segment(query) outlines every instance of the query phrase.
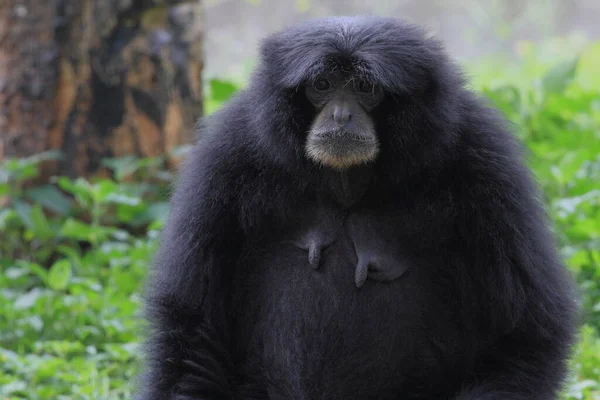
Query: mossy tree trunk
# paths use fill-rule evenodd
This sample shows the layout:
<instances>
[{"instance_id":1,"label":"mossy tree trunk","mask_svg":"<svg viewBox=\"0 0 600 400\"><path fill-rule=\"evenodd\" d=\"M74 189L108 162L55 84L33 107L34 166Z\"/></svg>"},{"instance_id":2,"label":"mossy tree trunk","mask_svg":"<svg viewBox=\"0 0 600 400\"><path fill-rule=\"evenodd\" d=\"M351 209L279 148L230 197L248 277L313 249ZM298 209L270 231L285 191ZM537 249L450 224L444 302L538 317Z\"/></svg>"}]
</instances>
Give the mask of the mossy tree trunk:
<instances>
[{"instance_id":1,"label":"mossy tree trunk","mask_svg":"<svg viewBox=\"0 0 600 400\"><path fill-rule=\"evenodd\" d=\"M25 156L48 150L60 150L64 156L62 161L45 169L45 176L57 173L70 175L89 176L99 171L101 158L126 155L151 156L162 154L190 141L194 124L202 111L202 95L201 72L203 67L201 6L198 0L0 0L0 135L0 157Z\"/></svg>"}]
</instances>

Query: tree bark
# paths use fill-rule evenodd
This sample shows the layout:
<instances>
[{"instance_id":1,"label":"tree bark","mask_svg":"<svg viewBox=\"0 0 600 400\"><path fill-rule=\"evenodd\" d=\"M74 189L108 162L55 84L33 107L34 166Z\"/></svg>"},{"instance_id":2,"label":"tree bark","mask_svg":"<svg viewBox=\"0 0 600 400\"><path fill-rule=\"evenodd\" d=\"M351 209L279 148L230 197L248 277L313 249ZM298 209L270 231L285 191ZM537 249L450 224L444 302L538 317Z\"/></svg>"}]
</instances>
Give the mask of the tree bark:
<instances>
[{"instance_id":1,"label":"tree bark","mask_svg":"<svg viewBox=\"0 0 600 400\"><path fill-rule=\"evenodd\" d=\"M58 173L73 176L90 176L101 168L101 159L126 155L153 156L164 154L190 141L195 122L202 112L202 87L201 74L203 67L201 6L198 0L0 0L0 134L0 156L28 156L42 151L58 149L64 156L62 161L45 169L45 173Z\"/></svg>"}]
</instances>

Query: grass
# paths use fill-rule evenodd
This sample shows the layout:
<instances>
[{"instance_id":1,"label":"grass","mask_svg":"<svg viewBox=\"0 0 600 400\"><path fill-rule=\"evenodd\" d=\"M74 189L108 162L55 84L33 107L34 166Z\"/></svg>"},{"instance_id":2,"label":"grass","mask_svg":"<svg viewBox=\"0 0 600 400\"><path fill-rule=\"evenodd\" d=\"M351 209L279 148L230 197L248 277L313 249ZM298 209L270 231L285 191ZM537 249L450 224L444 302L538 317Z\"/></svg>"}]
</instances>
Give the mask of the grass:
<instances>
[{"instance_id":1,"label":"grass","mask_svg":"<svg viewBox=\"0 0 600 400\"><path fill-rule=\"evenodd\" d=\"M47 184L32 187L26 183L38 176L41 161L61 156L52 152L25 159L5 159L0 166L0 399L130 399L139 366L139 343L142 332L138 313L140 306L139 296L168 206L168 185L174 176L164 168L163 158L143 159L128 158L105 160L105 165L113 171L112 178L90 181L57 177ZM527 145L529 162L539 181L560 242L561 251L581 290L585 314L579 342L571 366L571 377L563 399L600 399L600 73L600 43L574 45L559 40L537 48L525 43L521 47L519 61L480 63L470 67L474 87L482 92L514 122L516 132ZM207 110L214 110L237 89L236 84L214 79L208 86ZM574 54L574 49L580 49L576 58L562 57Z\"/></svg>"}]
</instances>

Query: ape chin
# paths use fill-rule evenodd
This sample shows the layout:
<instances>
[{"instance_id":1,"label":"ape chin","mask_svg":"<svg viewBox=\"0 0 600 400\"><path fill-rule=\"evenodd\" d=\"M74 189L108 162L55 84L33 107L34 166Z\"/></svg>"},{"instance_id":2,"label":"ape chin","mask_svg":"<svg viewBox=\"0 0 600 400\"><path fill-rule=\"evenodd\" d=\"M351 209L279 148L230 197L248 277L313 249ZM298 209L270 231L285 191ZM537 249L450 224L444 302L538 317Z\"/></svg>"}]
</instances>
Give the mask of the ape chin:
<instances>
[{"instance_id":1,"label":"ape chin","mask_svg":"<svg viewBox=\"0 0 600 400\"><path fill-rule=\"evenodd\" d=\"M268 37L261 46L260 62L247 88L201 124L198 141L184 163L144 300L151 329L146 345L147 367L138 391L138 399L374 399L545 400L558 399L576 329L577 307L571 278L561 262L533 181L519 154L520 149L501 117L466 87L458 68L448 59L441 45L416 27L395 19L371 17L342 17L306 22Z\"/></svg>"}]
</instances>

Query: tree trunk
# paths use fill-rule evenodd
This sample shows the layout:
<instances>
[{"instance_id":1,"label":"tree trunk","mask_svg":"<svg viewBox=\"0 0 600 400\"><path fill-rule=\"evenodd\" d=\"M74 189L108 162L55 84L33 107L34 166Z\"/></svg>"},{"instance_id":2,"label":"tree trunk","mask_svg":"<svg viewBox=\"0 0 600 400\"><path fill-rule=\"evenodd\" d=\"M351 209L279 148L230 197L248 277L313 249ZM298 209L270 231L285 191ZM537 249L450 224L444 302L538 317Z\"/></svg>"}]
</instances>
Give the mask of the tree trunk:
<instances>
[{"instance_id":1,"label":"tree trunk","mask_svg":"<svg viewBox=\"0 0 600 400\"><path fill-rule=\"evenodd\" d=\"M45 169L46 175L58 173L73 176L88 176L99 171L101 159L126 155L153 156L164 154L190 141L195 122L202 112L202 91L201 74L203 65L201 5L198 0L0 0L0 134L0 159L4 156L27 156L47 150L60 150L64 156L62 162Z\"/></svg>"}]
</instances>

